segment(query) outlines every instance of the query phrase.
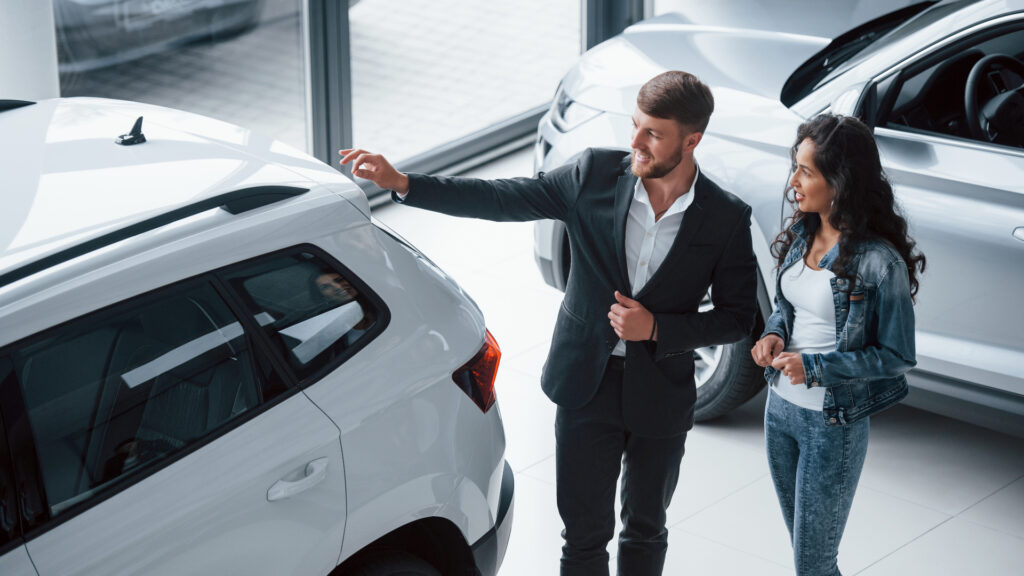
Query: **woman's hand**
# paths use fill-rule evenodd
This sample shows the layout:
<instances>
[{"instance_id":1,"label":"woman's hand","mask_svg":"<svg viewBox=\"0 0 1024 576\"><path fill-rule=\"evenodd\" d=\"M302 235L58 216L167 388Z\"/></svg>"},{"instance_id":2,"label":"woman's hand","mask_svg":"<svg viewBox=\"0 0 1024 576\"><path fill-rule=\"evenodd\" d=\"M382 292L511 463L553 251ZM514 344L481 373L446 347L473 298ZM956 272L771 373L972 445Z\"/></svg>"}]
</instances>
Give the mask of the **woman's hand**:
<instances>
[{"instance_id":1,"label":"woman's hand","mask_svg":"<svg viewBox=\"0 0 1024 576\"><path fill-rule=\"evenodd\" d=\"M769 334L755 343L751 351L752 356L757 366L766 367L772 364L773 360L783 351L785 344L781 337L775 334Z\"/></svg>"},{"instance_id":2,"label":"woman's hand","mask_svg":"<svg viewBox=\"0 0 1024 576\"><path fill-rule=\"evenodd\" d=\"M805 384L806 376L803 364L802 355L798 353L786 352L782 352L771 362L772 366L784 374L790 381L792 385Z\"/></svg>"}]
</instances>

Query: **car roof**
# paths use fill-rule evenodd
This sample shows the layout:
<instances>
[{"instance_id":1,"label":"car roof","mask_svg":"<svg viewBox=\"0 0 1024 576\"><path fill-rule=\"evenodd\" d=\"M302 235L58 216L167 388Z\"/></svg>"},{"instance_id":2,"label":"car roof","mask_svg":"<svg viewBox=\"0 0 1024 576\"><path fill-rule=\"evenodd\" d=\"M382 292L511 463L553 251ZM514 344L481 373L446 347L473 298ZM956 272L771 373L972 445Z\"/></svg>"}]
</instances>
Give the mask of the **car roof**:
<instances>
[{"instance_id":1,"label":"car roof","mask_svg":"<svg viewBox=\"0 0 1024 576\"><path fill-rule=\"evenodd\" d=\"M3 209L0 213L0 277L9 276L72 249L109 236L114 232L135 229L158 216L186 212L189 207L201 207L233 193L237 199L240 190L290 187L300 193L317 183L309 175L323 176L325 180L349 184L349 191L340 195L356 197L362 193L339 173L280 142L227 123L176 110L130 102L90 98L50 99L0 112L0 172L3 176ZM143 117L141 130L147 142L129 146L115 144L115 138L130 131L139 116Z\"/></svg>"}]
</instances>

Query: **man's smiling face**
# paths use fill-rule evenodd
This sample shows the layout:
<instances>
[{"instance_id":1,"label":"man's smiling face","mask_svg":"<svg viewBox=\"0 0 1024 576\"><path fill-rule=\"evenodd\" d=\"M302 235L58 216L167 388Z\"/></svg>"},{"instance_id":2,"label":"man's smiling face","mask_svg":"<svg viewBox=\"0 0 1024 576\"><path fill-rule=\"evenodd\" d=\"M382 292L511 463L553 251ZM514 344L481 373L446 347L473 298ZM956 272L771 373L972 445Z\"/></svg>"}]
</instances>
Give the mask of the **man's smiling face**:
<instances>
[{"instance_id":1,"label":"man's smiling face","mask_svg":"<svg viewBox=\"0 0 1024 576\"><path fill-rule=\"evenodd\" d=\"M653 117L636 108L632 118L633 126L631 144L632 151L631 164L633 174L641 178L661 178L668 174L679 165L682 160L685 136L683 127L675 120Z\"/></svg>"}]
</instances>

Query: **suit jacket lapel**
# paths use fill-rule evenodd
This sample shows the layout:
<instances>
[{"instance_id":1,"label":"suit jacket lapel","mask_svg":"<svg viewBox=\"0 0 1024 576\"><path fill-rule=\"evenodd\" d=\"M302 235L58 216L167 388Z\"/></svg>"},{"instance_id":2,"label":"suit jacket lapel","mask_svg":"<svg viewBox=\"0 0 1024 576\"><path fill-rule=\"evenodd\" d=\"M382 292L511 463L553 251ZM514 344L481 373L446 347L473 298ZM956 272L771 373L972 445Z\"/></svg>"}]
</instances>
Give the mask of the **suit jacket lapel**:
<instances>
[{"instance_id":1,"label":"suit jacket lapel","mask_svg":"<svg viewBox=\"0 0 1024 576\"><path fill-rule=\"evenodd\" d=\"M639 298L648 293L666 276L672 274L677 267L677 261L700 227L704 219L702 214L703 210L701 205L702 193L702 175L699 175L693 191L695 196L691 205L686 209L681 226L664 260L654 274L634 298Z\"/></svg>"},{"instance_id":2,"label":"suit jacket lapel","mask_svg":"<svg viewBox=\"0 0 1024 576\"><path fill-rule=\"evenodd\" d=\"M623 162L623 174L618 178L615 190L614 207L614 219L613 232L617 263L620 274L620 285L625 289L625 293L631 293L629 278L626 265L625 248L625 229L630 205L637 180L630 170L630 156L627 156Z\"/></svg>"}]
</instances>

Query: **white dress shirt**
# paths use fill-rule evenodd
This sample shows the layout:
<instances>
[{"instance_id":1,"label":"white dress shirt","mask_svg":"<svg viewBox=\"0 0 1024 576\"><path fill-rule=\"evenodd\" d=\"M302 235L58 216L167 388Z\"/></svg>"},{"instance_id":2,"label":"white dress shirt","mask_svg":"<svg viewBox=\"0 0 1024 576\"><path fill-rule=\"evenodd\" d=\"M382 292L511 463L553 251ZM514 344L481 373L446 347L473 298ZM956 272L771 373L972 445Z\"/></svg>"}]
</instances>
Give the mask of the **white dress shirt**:
<instances>
[{"instance_id":1,"label":"white dress shirt","mask_svg":"<svg viewBox=\"0 0 1024 576\"><path fill-rule=\"evenodd\" d=\"M693 202L695 184L700 171L698 166L693 181L687 192L675 200L662 217L656 221L655 214L646 189L643 185L642 180L638 178L630 205L625 230L625 251L627 270L632 293L636 296L659 268L667 255L681 227L685 211ZM617 356L625 356L625 342L620 339L611 353Z\"/></svg>"}]
</instances>

